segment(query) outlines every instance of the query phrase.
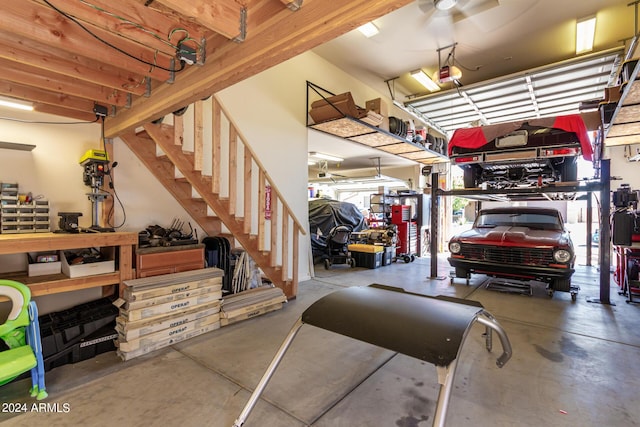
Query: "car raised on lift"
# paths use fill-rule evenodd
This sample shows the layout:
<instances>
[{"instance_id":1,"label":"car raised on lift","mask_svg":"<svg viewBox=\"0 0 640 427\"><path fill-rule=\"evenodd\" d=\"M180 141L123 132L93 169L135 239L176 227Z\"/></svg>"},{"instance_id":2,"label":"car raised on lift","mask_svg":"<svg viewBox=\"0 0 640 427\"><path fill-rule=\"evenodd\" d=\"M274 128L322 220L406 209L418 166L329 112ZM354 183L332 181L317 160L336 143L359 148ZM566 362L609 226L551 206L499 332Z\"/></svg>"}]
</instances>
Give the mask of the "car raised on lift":
<instances>
[{"instance_id":1,"label":"car raised on lift","mask_svg":"<svg viewBox=\"0 0 640 427\"><path fill-rule=\"evenodd\" d=\"M550 208L526 207L504 207L502 208L482 209L476 218L471 229L456 235L449 242L450 256L447 260L455 270L455 277L467 279L467 285L472 274L484 274L491 277L521 281L539 281L547 283L548 296L553 296L554 291L570 292L572 300L575 300L579 288L571 285L571 277L574 272L575 252L569 233L558 210Z\"/></svg>"},{"instance_id":2,"label":"car raised on lift","mask_svg":"<svg viewBox=\"0 0 640 427\"><path fill-rule=\"evenodd\" d=\"M589 161L593 160L593 148L581 115L568 115L519 121L468 128L456 129L448 145L448 153L452 163L463 168L464 188L475 188L481 186L494 189L541 186L561 182L574 182L578 179L577 160L580 156Z\"/></svg>"}]
</instances>

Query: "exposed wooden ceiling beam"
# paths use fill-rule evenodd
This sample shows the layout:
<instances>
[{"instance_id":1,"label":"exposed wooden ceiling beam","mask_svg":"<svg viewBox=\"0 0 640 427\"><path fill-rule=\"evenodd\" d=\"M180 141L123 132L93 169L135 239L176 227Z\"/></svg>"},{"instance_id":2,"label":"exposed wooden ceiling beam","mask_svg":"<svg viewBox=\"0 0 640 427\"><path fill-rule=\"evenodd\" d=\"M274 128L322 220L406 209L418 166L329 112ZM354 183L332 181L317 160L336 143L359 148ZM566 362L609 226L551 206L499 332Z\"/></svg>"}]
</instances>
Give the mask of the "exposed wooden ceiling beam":
<instances>
[{"instance_id":1,"label":"exposed wooden ceiling beam","mask_svg":"<svg viewBox=\"0 0 640 427\"><path fill-rule=\"evenodd\" d=\"M192 39L198 43L208 35L208 31L205 31L201 26L196 23L188 21L176 15L171 16L133 1L124 2L120 1L98 0L90 0L90 3L94 6L107 11L120 17L139 24L143 26L146 30L156 34L177 45L178 42L186 38Z\"/></svg>"},{"instance_id":2,"label":"exposed wooden ceiling beam","mask_svg":"<svg viewBox=\"0 0 640 427\"><path fill-rule=\"evenodd\" d=\"M166 37L157 35L157 37L144 29L130 23L100 10L100 8L93 7L82 1L70 2L58 2L51 0L51 3L65 13L69 14L84 25L89 24L92 26L121 36L153 50L156 50L170 56L175 56L175 49L167 39Z\"/></svg>"},{"instance_id":3,"label":"exposed wooden ceiling beam","mask_svg":"<svg viewBox=\"0 0 640 427\"><path fill-rule=\"evenodd\" d=\"M205 27L226 37L232 39L240 35L241 21L241 16L244 6L234 0L218 0L214 1L202 0L193 0L189 1L179 0L157 0L155 1L185 16L193 19Z\"/></svg>"},{"instance_id":4,"label":"exposed wooden ceiling beam","mask_svg":"<svg viewBox=\"0 0 640 427\"><path fill-rule=\"evenodd\" d=\"M91 113L95 103L91 100L75 97L46 90L23 85L11 82L0 80L0 94L7 96L39 103L63 107L69 109Z\"/></svg>"},{"instance_id":5,"label":"exposed wooden ceiling beam","mask_svg":"<svg viewBox=\"0 0 640 427\"><path fill-rule=\"evenodd\" d=\"M304 7L294 14L287 10L280 10L256 25L249 14L249 29L250 35L243 44L228 43L209 51L213 44L207 43L207 62L201 67L192 67L182 72L176 82L171 85L164 85L155 90L150 98L134 100L131 109L105 121L105 130L108 137L113 137L136 127L148 121L155 119L254 75L301 53L356 28L361 25L408 4L413 0L352 0L348 2L331 2L320 0L309 0ZM269 0L261 4L265 11L271 6L278 6L277 2Z\"/></svg>"},{"instance_id":6,"label":"exposed wooden ceiling beam","mask_svg":"<svg viewBox=\"0 0 640 427\"><path fill-rule=\"evenodd\" d=\"M129 57L122 53L112 49L105 49L105 45L99 42L77 25L48 7L29 1L23 1L15 2L11 1L3 3L0 15L0 30L17 35L24 38L36 40L37 42L83 56L137 73L150 76L155 79L165 81L170 78L171 73L158 67L171 68L170 58L162 54L156 56L153 50L140 47L137 43L121 38L101 29L93 27L91 29L97 36L142 60L159 66L154 67Z\"/></svg>"},{"instance_id":7,"label":"exposed wooden ceiling beam","mask_svg":"<svg viewBox=\"0 0 640 427\"><path fill-rule=\"evenodd\" d=\"M1 75L2 79L47 90L58 92L91 100L109 105L126 106L129 102L127 96L123 92L84 82L79 81L73 78L38 69L28 66L0 59L0 67L3 71Z\"/></svg>"},{"instance_id":8,"label":"exposed wooden ceiling beam","mask_svg":"<svg viewBox=\"0 0 640 427\"><path fill-rule=\"evenodd\" d=\"M304 0L280 0L286 7L293 11L296 11L301 8Z\"/></svg>"},{"instance_id":9,"label":"exposed wooden ceiling beam","mask_svg":"<svg viewBox=\"0 0 640 427\"><path fill-rule=\"evenodd\" d=\"M0 58L23 64L75 78L81 81L85 81L138 95L144 95L146 91L145 77L95 61L91 61L73 54L53 48L42 50L42 46L35 42L10 34L0 32Z\"/></svg>"},{"instance_id":10,"label":"exposed wooden ceiling beam","mask_svg":"<svg viewBox=\"0 0 640 427\"><path fill-rule=\"evenodd\" d=\"M92 122L97 121L95 114L91 113L86 113L78 111L50 105L46 104L39 104L35 103L34 106L34 110L38 112L50 114L63 117L75 119L81 121L88 122Z\"/></svg>"}]
</instances>

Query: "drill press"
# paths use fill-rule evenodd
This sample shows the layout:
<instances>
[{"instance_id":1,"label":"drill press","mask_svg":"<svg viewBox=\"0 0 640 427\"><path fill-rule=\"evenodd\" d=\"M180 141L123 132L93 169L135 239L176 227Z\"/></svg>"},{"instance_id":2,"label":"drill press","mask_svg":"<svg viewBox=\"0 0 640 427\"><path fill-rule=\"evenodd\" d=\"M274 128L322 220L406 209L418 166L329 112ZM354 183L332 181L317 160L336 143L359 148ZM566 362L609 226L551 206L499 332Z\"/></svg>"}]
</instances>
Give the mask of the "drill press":
<instances>
[{"instance_id":1,"label":"drill press","mask_svg":"<svg viewBox=\"0 0 640 427\"><path fill-rule=\"evenodd\" d=\"M109 196L108 192L102 190L104 180L104 176L110 174L109 161L106 151L98 150L88 150L81 158L79 162L83 169L83 183L91 188L91 192L86 194L92 204L92 226L85 231L102 232L112 232L115 230L110 227L101 227L99 223L99 208L100 204L105 198Z\"/></svg>"}]
</instances>

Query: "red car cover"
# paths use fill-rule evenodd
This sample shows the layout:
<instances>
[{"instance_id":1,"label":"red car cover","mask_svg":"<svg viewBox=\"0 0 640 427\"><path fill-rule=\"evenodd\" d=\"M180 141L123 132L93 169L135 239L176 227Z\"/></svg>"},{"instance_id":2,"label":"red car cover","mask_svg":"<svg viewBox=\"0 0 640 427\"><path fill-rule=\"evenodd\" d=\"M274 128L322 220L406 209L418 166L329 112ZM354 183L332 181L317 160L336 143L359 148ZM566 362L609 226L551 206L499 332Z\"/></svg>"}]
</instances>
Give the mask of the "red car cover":
<instances>
[{"instance_id":1,"label":"red car cover","mask_svg":"<svg viewBox=\"0 0 640 427\"><path fill-rule=\"evenodd\" d=\"M455 131L448 145L448 153L451 157L453 147L472 148L479 148L498 137L504 136L519 129L525 122L532 126L537 126L555 128L575 133L577 135L581 145L583 156L585 160L591 161L593 152L591 144L586 127L581 116L577 114L571 115L545 118L519 121L471 128L460 128Z\"/></svg>"}]
</instances>

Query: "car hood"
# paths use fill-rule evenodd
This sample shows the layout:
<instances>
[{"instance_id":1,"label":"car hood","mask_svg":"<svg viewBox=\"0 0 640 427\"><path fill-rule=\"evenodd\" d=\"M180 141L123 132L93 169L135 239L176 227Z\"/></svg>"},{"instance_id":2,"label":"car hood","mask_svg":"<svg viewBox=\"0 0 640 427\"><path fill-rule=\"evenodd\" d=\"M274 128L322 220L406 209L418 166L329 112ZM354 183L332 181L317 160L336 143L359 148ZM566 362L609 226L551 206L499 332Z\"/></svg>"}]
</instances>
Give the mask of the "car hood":
<instances>
[{"instance_id":1,"label":"car hood","mask_svg":"<svg viewBox=\"0 0 640 427\"><path fill-rule=\"evenodd\" d=\"M568 246L572 246L568 232L565 231L532 229L527 227L498 226L491 228L474 228L461 233L454 237L452 240L458 240L464 243L510 246L547 247Z\"/></svg>"}]
</instances>

